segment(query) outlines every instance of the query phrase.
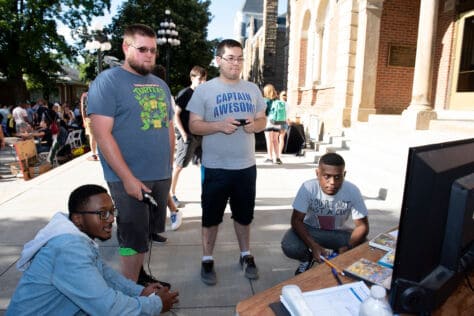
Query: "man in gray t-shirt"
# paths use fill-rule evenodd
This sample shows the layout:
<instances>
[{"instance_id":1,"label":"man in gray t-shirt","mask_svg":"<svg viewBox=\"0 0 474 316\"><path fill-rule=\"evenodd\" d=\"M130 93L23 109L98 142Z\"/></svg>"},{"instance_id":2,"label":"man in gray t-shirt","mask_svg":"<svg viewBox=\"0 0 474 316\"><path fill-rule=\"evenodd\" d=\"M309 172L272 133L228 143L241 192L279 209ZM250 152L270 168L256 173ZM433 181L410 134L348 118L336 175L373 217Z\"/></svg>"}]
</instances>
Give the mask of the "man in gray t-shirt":
<instances>
[{"instance_id":1,"label":"man in gray t-shirt","mask_svg":"<svg viewBox=\"0 0 474 316\"><path fill-rule=\"evenodd\" d=\"M342 157L335 153L328 153L321 157L316 171L317 179L308 180L302 184L293 203L293 212L291 220L291 227L285 234L281 243L283 251L288 257L302 261L295 274L298 274L307 270L311 267L314 261L321 262L320 256L326 256L325 248L341 253L365 241L367 235L369 231L368 212L359 189L353 184L344 180L345 172L345 163ZM354 230L347 225L350 217L355 225Z\"/></svg>"},{"instance_id":2,"label":"man in gray t-shirt","mask_svg":"<svg viewBox=\"0 0 474 316\"><path fill-rule=\"evenodd\" d=\"M214 285L217 281L212 254L217 235L218 226L222 221L225 208L229 200L235 230L241 251L239 261L248 279L258 279L258 270L249 249L250 222L252 222L255 203L256 170L255 153L255 133L264 129L266 121L265 112L266 106L261 93L256 85L240 79L243 61L241 44L234 40L224 40L217 46L216 61L220 69L220 76L197 87L187 107L190 112L189 126L192 133L203 136L202 147L202 231L203 254L201 272L201 279L205 284Z\"/></svg>"},{"instance_id":3,"label":"man in gray t-shirt","mask_svg":"<svg viewBox=\"0 0 474 316\"><path fill-rule=\"evenodd\" d=\"M125 29L122 47L125 57L124 65L107 70L98 75L89 88L87 113L91 119L92 131L97 141L103 172L118 212L117 221L117 233L122 274L128 278L141 284L158 281L143 271L144 256L149 249L149 239L159 242L158 233L164 232L166 217L166 203L170 187L174 145L173 109L171 105L171 97L169 88L164 81L150 73L154 67L157 53L155 32L150 28L141 24L133 24ZM148 193L157 202L155 207L144 203L144 193Z\"/></svg>"}]
</instances>

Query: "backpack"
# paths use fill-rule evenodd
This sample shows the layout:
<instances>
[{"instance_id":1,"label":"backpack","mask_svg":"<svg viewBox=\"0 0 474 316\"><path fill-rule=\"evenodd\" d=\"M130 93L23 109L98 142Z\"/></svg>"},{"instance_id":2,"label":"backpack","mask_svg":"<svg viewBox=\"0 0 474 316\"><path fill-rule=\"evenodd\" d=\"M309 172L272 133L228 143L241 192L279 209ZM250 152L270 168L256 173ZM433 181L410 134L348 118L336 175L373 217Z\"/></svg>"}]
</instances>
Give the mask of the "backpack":
<instances>
[{"instance_id":1,"label":"backpack","mask_svg":"<svg viewBox=\"0 0 474 316\"><path fill-rule=\"evenodd\" d=\"M286 124L286 104L284 101L278 100L274 100L272 103L271 109L269 117L270 118L270 122L275 125L282 125Z\"/></svg>"}]
</instances>

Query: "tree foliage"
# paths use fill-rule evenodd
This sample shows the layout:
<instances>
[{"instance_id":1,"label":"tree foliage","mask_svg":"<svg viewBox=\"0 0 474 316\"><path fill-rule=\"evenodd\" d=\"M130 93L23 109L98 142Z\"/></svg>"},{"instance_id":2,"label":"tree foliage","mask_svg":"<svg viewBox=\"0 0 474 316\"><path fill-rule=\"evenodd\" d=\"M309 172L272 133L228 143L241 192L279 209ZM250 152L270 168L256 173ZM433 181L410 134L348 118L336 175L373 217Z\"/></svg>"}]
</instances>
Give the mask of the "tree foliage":
<instances>
[{"instance_id":1,"label":"tree foliage","mask_svg":"<svg viewBox=\"0 0 474 316\"><path fill-rule=\"evenodd\" d=\"M58 34L58 21L69 27L73 33L86 28L90 23L93 16L102 16L105 9L110 9L110 0L0 0L0 71L7 80L13 91L15 101L25 100L27 96L26 86L23 78L25 74L34 86L41 86L46 94L53 88L57 77L61 70L61 65L64 61L71 60L77 53L76 49L68 44L63 36Z\"/></svg>"},{"instance_id":2,"label":"tree foliage","mask_svg":"<svg viewBox=\"0 0 474 316\"><path fill-rule=\"evenodd\" d=\"M135 23L141 23L149 26L156 31L160 28L160 22L165 21L165 9L171 10L171 18L176 25L181 43L179 46L170 48L168 45L159 48L160 53L157 57L157 64L166 65L165 59L166 49L170 49L170 69L167 69L170 79L168 83L172 89L173 93L177 93L180 89L190 84L189 77L189 71L195 65L200 65L208 69L213 58L216 41L207 41L207 29L208 25L211 20L211 14L209 10L211 0L175 0L171 1L161 0L131 0L124 3L113 20L109 30L112 35L112 50L109 54L113 55L121 60L124 58L123 53L121 48L123 32L127 25Z\"/></svg>"}]
</instances>

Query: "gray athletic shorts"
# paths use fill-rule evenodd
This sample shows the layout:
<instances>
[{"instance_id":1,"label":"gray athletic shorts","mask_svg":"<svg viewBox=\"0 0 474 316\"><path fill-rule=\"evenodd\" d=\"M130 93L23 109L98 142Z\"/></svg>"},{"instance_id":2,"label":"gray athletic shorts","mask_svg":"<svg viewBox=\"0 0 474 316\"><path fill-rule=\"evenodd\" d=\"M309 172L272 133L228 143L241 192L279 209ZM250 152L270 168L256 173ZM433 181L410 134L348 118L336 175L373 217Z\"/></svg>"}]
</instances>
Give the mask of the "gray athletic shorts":
<instances>
[{"instance_id":1,"label":"gray athletic shorts","mask_svg":"<svg viewBox=\"0 0 474 316\"><path fill-rule=\"evenodd\" d=\"M200 145L202 137L193 135L192 134L188 134L187 142L184 142L183 138L179 132L177 132L177 144L175 162L177 166L184 168L187 166L193 157L196 150Z\"/></svg>"},{"instance_id":2,"label":"gray athletic shorts","mask_svg":"<svg viewBox=\"0 0 474 316\"><path fill-rule=\"evenodd\" d=\"M148 204L131 197L126 193L122 182L107 182L117 211L117 236L120 248L130 248L140 253L144 253L148 251L149 243L149 235L152 233L160 233L165 231L167 203L167 200L170 188L171 178L166 180L148 181L143 181L144 184L152 190L151 194L157 202L158 207L154 207L151 211Z\"/></svg>"}]
</instances>

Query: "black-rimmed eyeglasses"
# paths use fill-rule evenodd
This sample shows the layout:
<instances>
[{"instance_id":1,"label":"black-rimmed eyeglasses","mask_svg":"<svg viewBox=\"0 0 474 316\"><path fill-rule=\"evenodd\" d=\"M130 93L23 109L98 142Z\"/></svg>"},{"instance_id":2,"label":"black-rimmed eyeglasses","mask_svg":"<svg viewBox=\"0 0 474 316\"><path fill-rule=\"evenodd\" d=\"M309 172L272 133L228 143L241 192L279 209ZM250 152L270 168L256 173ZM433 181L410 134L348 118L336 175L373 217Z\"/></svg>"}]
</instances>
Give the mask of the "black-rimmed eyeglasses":
<instances>
[{"instance_id":1,"label":"black-rimmed eyeglasses","mask_svg":"<svg viewBox=\"0 0 474 316\"><path fill-rule=\"evenodd\" d=\"M131 44L128 45L136 49L141 53L143 54L149 52L152 54L156 54L157 52L157 48L155 47L150 48L145 46L137 47Z\"/></svg>"},{"instance_id":2,"label":"black-rimmed eyeglasses","mask_svg":"<svg viewBox=\"0 0 474 316\"><path fill-rule=\"evenodd\" d=\"M92 214L99 215L99 218L104 221L108 220L110 217L111 216L115 216L115 212L116 208L114 208L110 210L105 210L87 211L76 211L73 213L84 214Z\"/></svg>"}]
</instances>

